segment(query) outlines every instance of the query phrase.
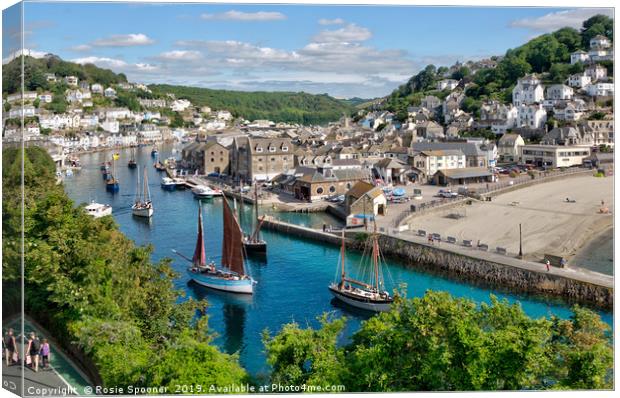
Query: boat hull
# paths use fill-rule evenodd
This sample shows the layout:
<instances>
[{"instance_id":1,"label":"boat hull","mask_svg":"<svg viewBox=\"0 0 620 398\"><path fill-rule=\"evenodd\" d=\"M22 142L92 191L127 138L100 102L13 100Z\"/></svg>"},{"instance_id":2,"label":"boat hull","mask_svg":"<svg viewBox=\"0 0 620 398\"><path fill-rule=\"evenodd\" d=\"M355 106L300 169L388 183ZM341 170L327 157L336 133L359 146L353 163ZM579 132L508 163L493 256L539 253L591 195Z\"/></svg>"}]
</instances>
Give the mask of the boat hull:
<instances>
[{"instance_id":1,"label":"boat hull","mask_svg":"<svg viewBox=\"0 0 620 398\"><path fill-rule=\"evenodd\" d=\"M106 190L109 192L118 192L119 190L119 185L118 183L115 183L111 184L106 184Z\"/></svg>"},{"instance_id":2,"label":"boat hull","mask_svg":"<svg viewBox=\"0 0 620 398\"><path fill-rule=\"evenodd\" d=\"M188 270L188 274L194 282L206 287L217 290L243 294L252 294L254 282L252 279L244 279L234 280L222 278L215 275L195 272Z\"/></svg>"},{"instance_id":3,"label":"boat hull","mask_svg":"<svg viewBox=\"0 0 620 398\"><path fill-rule=\"evenodd\" d=\"M161 185L162 189L170 191L174 191L176 188L176 184L164 184L162 183Z\"/></svg>"},{"instance_id":4,"label":"boat hull","mask_svg":"<svg viewBox=\"0 0 620 398\"><path fill-rule=\"evenodd\" d=\"M132 162L128 163L128 168L133 169L134 169L138 166L137 165L136 163L130 163Z\"/></svg>"},{"instance_id":5,"label":"boat hull","mask_svg":"<svg viewBox=\"0 0 620 398\"><path fill-rule=\"evenodd\" d=\"M390 310L393 300L387 301L378 301L367 298L360 297L344 293L337 289L337 287L329 286L329 290L335 298L341 301L350 306L368 311L377 312L385 312Z\"/></svg>"},{"instance_id":6,"label":"boat hull","mask_svg":"<svg viewBox=\"0 0 620 398\"><path fill-rule=\"evenodd\" d=\"M267 250L267 243L264 241L260 241L258 242L243 242L244 247L247 253L249 254L253 253L260 254L266 254Z\"/></svg>"},{"instance_id":7,"label":"boat hull","mask_svg":"<svg viewBox=\"0 0 620 398\"><path fill-rule=\"evenodd\" d=\"M151 207L147 208L136 208L132 207L132 213L134 216L141 217L149 218L153 215L154 211L155 210Z\"/></svg>"}]
</instances>

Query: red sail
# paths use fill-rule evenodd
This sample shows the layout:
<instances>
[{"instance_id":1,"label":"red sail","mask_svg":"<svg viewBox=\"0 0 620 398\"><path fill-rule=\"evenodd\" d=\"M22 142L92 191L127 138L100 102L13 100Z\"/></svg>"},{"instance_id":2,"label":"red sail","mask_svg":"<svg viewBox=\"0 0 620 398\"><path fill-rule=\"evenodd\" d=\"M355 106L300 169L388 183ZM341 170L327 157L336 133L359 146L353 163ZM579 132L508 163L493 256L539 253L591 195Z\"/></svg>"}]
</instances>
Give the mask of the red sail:
<instances>
[{"instance_id":1,"label":"red sail","mask_svg":"<svg viewBox=\"0 0 620 398\"><path fill-rule=\"evenodd\" d=\"M242 234L241 229L226 199L224 197L223 204L223 234L222 257L222 265L226 267L240 275L245 275L243 255Z\"/></svg>"},{"instance_id":2,"label":"red sail","mask_svg":"<svg viewBox=\"0 0 620 398\"><path fill-rule=\"evenodd\" d=\"M205 250L203 238L203 231L201 211L201 207L199 205L198 220L198 233L196 245L192 261L194 265L200 265L205 266L206 262Z\"/></svg>"}]
</instances>

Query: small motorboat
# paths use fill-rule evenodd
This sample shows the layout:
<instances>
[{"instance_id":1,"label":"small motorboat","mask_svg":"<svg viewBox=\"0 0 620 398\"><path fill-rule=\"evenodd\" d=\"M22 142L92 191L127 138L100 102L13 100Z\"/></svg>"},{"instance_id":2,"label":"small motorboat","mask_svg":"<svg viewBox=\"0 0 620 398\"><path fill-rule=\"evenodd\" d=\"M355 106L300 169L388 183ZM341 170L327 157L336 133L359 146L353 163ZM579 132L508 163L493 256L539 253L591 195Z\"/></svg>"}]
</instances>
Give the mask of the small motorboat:
<instances>
[{"instance_id":1,"label":"small motorboat","mask_svg":"<svg viewBox=\"0 0 620 398\"><path fill-rule=\"evenodd\" d=\"M85 211L86 209L87 214L95 218L98 218L112 214L112 206L107 204L102 204L91 201L91 204L85 206Z\"/></svg>"},{"instance_id":2,"label":"small motorboat","mask_svg":"<svg viewBox=\"0 0 620 398\"><path fill-rule=\"evenodd\" d=\"M207 186L200 185L193 188L192 191L195 197L200 198L211 198L215 196L221 196L221 191L219 190L215 190Z\"/></svg>"},{"instance_id":3,"label":"small motorboat","mask_svg":"<svg viewBox=\"0 0 620 398\"><path fill-rule=\"evenodd\" d=\"M161 185L162 189L171 191L176 189L177 182L173 179L168 177L163 177L162 180Z\"/></svg>"},{"instance_id":4,"label":"small motorboat","mask_svg":"<svg viewBox=\"0 0 620 398\"><path fill-rule=\"evenodd\" d=\"M158 153L159 153L156 147L153 147L152 152L151 150L151 155L153 158L157 157Z\"/></svg>"}]
</instances>

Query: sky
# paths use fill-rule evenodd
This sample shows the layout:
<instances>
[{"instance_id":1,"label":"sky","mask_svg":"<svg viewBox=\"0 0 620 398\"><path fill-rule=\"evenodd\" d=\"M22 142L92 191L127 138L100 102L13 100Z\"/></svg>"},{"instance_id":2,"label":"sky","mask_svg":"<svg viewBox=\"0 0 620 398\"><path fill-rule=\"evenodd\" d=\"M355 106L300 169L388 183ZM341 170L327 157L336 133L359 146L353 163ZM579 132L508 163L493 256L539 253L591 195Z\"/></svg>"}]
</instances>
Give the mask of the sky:
<instances>
[{"instance_id":1,"label":"sky","mask_svg":"<svg viewBox=\"0 0 620 398\"><path fill-rule=\"evenodd\" d=\"M51 53L79 63L91 63L126 74L131 82L164 83L247 91L303 91L311 93L326 93L339 98L361 97L372 98L386 95L428 64L449 66L458 61L474 60L505 53L507 49L518 46L535 36L567 26L578 28L585 19L599 12L611 16L613 9L573 8L462 7L383 6L197 4L36 2L24 2L24 48L35 56ZM3 60L16 49L15 23L10 23L11 9L3 11Z\"/></svg>"}]
</instances>

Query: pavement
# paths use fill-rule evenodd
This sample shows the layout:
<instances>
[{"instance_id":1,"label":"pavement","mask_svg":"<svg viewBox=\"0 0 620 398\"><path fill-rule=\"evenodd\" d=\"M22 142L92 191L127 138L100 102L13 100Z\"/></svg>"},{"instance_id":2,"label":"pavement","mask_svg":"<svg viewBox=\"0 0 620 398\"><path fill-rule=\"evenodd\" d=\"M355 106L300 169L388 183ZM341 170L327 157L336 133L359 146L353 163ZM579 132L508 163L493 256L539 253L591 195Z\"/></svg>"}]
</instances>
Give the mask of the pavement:
<instances>
[{"instance_id":1,"label":"pavement","mask_svg":"<svg viewBox=\"0 0 620 398\"><path fill-rule=\"evenodd\" d=\"M2 388L22 396L49 396L90 395L87 390L93 385L84 373L65 353L60 350L49 332L45 330L27 317L24 320L24 330L26 334L33 330L40 339L45 338L49 340L51 352L49 369L41 369L41 361L39 365L39 371L35 372L30 368L19 363L7 366L3 352L2 363ZM21 327L20 316L3 321L3 336L8 328L13 328L17 337L21 334ZM19 352L21 353L20 339L16 337Z\"/></svg>"}]
</instances>

